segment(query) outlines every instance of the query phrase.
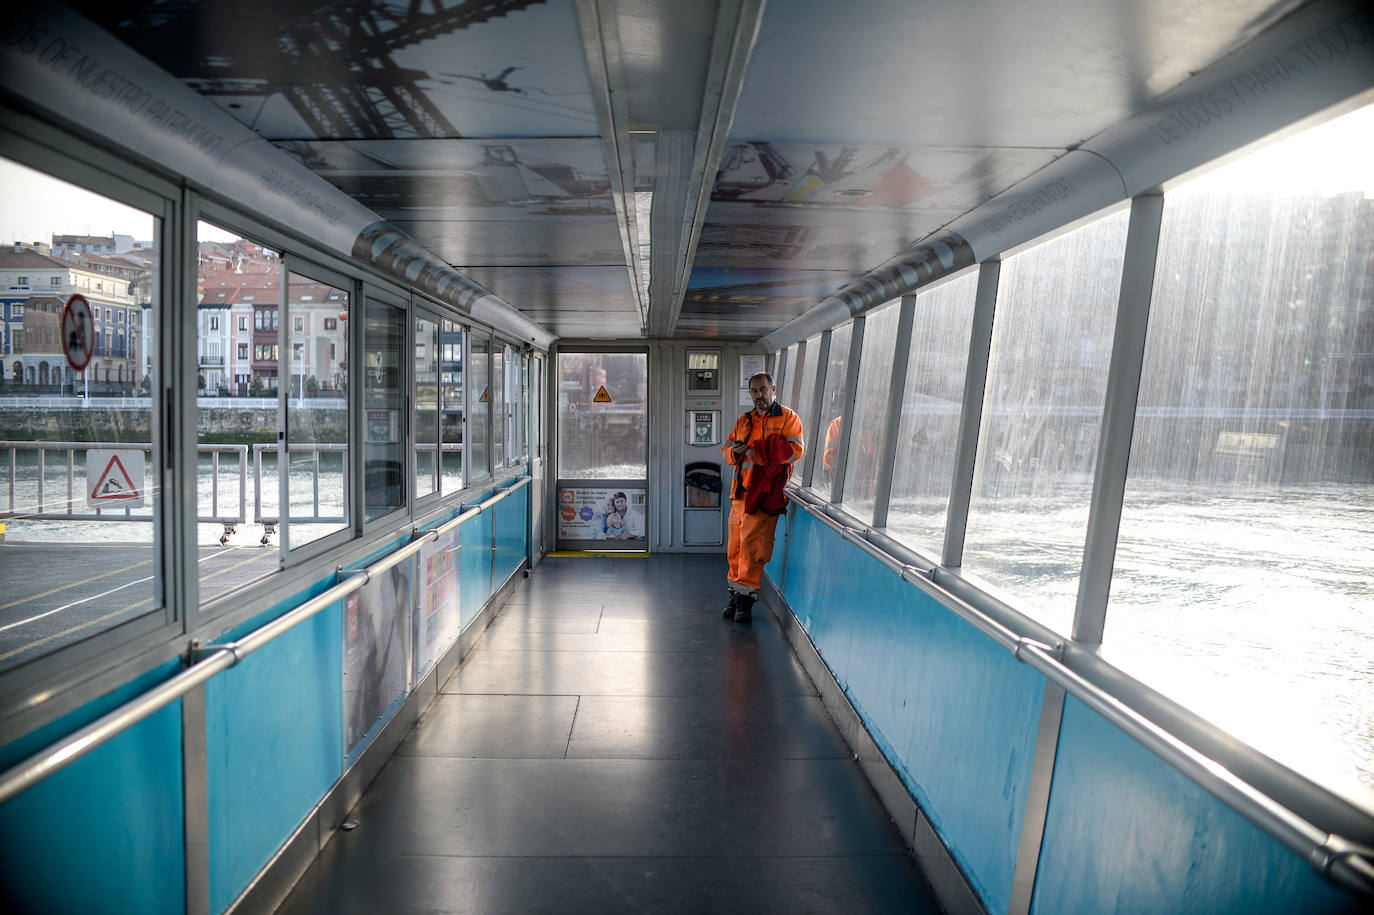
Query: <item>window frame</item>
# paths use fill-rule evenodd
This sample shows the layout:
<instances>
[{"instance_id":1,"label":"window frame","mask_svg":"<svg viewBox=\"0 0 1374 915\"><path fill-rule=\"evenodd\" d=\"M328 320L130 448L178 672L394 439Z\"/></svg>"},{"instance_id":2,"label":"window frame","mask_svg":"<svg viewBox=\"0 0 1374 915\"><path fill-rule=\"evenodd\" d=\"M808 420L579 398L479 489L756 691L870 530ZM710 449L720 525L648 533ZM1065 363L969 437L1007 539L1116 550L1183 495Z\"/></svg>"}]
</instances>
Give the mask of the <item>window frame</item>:
<instances>
[{"instance_id":1,"label":"window frame","mask_svg":"<svg viewBox=\"0 0 1374 915\"><path fill-rule=\"evenodd\" d=\"M7 107L0 107L6 114L0 126L0 156L61 181L148 213L155 218L159 256L155 284L159 308L156 355L164 370L155 389L156 413L151 439L153 459L147 472L165 494L172 491L173 467L179 458L176 441L163 435L169 413L192 398L176 398L176 390L194 390L195 356L174 345L175 311L166 304L176 299L176 229L183 215L183 196L176 184L78 138ZM159 571L159 606L135 618L94 633L78 641L37 655L0 674L0 724L7 733L23 734L103 695L113 686L181 653L189 614L177 615L176 608L187 606L181 598L183 582L175 576L173 533L179 520L173 500L164 499L153 522L153 560ZM23 306L16 306L11 317L21 317Z\"/></svg>"}]
</instances>

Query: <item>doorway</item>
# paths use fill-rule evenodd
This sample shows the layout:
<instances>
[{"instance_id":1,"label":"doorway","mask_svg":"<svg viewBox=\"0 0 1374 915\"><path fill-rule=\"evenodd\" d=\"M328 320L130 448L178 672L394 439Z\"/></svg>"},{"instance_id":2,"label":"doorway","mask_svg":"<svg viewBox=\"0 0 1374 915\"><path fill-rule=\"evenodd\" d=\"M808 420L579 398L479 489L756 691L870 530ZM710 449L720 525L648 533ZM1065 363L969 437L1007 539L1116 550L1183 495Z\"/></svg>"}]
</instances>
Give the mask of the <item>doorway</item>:
<instances>
[{"instance_id":1,"label":"doorway","mask_svg":"<svg viewBox=\"0 0 1374 915\"><path fill-rule=\"evenodd\" d=\"M560 350L556 362L558 386L556 493L557 550L646 551L649 513L648 446L649 424L648 350L588 350Z\"/></svg>"}]
</instances>

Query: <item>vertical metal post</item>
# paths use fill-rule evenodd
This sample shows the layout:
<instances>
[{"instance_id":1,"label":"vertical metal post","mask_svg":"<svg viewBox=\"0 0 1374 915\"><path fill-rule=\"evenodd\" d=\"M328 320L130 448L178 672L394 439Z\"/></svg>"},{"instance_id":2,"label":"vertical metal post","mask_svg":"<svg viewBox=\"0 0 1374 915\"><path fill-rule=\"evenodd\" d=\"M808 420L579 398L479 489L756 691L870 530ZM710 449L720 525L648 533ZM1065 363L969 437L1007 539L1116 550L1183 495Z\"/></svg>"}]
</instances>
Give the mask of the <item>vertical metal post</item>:
<instances>
[{"instance_id":1,"label":"vertical metal post","mask_svg":"<svg viewBox=\"0 0 1374 915\"><path fill-rule=\"evenodd\" d=\"M1073 639L1091 644L1101 643L1113 569L1130 454L1163 211L1162 193L1133 198L1128 230L1099 447L1097 452L1082 571L1072 631Z\"/></svg>"},{"instance_id":2,"label":"vertical metal post","mask_svg":"<svg viewBox=\"0 0 1374 915\"><path fill-rule=\"evenodd\" d=\"M281 274L279 278L280 300L277 311L278 319L277 339L279 350L277 359L278 437L279 510L278 515L278 549L281 565L285 566L290 547L289 538L290 529L289 510L290 464L289 451L290 407L288 386L282 383L281 356L290 348L287 332L290 316L290 301L291 295L289 261L285 255L281 261Z\"/></svg>"},{"instance_id":3,"label":"vertical metal post","mask_svg":"<svg viewBox=\"0 0 1374 915\"><path fill-rule=\"evenodd\" d=\"M861 315L853 319L844 391L839 440L836 444L838 449L830 496L830 500L834 505L842 502L848 457L854 424L853 420L862 355L866 318Z\"/></svg>"},{"instance_id":4,"label":"vertical metal post","mask_svg":"<svg viewBox=\"0 0 1374 915\"><path fill-rule=\"evenodd\" d=\"M1000 270L1000 260L990 260L981 265L978 279L958 438L956 449L942 560L941 564L948 568L956 568L962 564L965 537L983 406Z\"/></svg>"},{"instance_id":5,"label":"vertical metal post","mask_svg":"<svg viewBox=\"0 0 1374 915\"><path fill-rule=\"evenodd\" d=\"M206 915L210 912L209 861L208 790L206 735L205 688L203 683L181 696L183 772L183 800L185 868L185 910L188 915Z\"/></svg>"},{"instance_id":6,"label":"vertical metal post","mask_svg":"<svg viewBox=\"0 0 1374 915\"><path fill-rule=\"evenodd\" d=\"M825 379L829 356L829 352L832 330L826 330L821 334L816 356L816 372L813 388L813 397L809 410L809 415L802 418L804 426L804 434L819 434L818 426L820 419ZM802 485L809 486L812 480L817 451L814 443L809 443L805 451Z\"/></svg>"},{"instance_id":7,"label":"vertical metal post","mask_svg":"<svg viewBox=\"0 0 1374 915\"><path fill-rule=\"evenodd\" d=\"M884 430L874 500L874 509L871 521L874 527L882 528L886 525L896 458L897 444L912 342L916 296L911 294L902 297L894 353L894 358L887 400Z\"/></svg>"}]
</instances>

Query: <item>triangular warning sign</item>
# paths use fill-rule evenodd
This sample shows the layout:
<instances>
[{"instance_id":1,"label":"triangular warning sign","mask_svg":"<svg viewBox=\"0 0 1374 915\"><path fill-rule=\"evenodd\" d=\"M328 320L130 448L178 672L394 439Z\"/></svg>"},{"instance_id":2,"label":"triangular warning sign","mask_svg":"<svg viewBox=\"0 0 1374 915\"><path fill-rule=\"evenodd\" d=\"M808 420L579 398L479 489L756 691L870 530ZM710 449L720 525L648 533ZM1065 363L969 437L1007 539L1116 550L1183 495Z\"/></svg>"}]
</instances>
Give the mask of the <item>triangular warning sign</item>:
<instances>
[{"instance_id":1,"label":"triangular warning sign","mask_svg":"<svg viewBox=\"0 0 1374 915\"><path fill-rule=\"evenodd\" d=\"M597 403L608 403L612 402L612 399L608 393L605 386L601 385L593 400Z\"/></svg>"},{"instance_id":2,"label":"triangular warning sign","mask_svg":"<svg viewBox=\"0 0 1374 915\"><path fill-rule=\"evenodd\" d=\"M116 454L109 461L91 491L90 498L95 501L113 501L138 500L142 497L119 458Z\"/></svg>"},{"instance_id":3,"label":"triangular warning sign","mask_svg":"<svg viewBox=\"0 0 1374 915\"><path fill-rule=\"evenodd\" d=\"M485 388L478 401L484 403L489 402L489 387Z\"/></svg>"}]
</instances>

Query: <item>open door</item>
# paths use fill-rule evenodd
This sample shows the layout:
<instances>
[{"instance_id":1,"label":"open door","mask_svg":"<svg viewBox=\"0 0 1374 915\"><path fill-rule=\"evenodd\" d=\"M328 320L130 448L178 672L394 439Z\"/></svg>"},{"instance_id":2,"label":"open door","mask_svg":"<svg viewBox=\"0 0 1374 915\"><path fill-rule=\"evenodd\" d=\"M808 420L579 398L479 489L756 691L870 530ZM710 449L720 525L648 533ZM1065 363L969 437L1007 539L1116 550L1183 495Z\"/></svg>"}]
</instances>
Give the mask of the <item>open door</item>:
<instances>
[{"instance_id":1,"label":"open door","mask_svg":"<svg viewBox=\"0 0 1374 915\"><path fill-rule=\"evenodd\" d=\"M557 548L561 550L646 550L648 525L648 350L636 350L560 351L557 357L558 385L556 503Z\"/></svg>"}]
</instances>

